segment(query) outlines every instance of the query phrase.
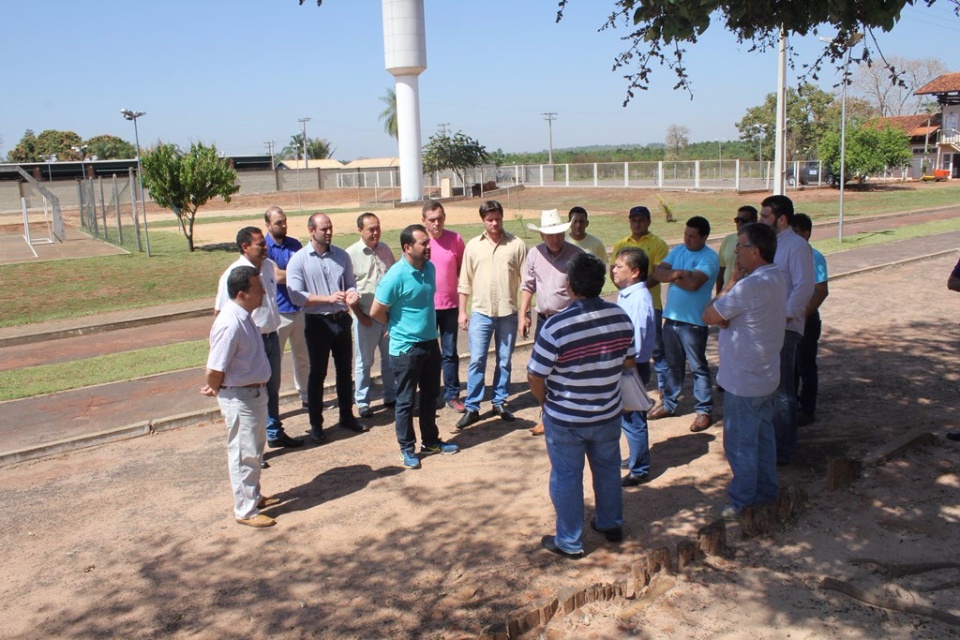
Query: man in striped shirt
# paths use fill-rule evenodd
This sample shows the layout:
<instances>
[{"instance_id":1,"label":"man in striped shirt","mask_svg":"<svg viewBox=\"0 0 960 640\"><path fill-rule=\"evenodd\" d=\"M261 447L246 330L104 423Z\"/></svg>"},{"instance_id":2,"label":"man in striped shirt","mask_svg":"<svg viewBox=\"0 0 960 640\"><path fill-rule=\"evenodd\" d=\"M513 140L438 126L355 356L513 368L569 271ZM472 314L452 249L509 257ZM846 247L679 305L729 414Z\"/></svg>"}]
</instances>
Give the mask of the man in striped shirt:
<instances>
[{"instance_id":1,"label":"man in striped shirt","mask_svg":"<svg viewBox=\"0 0 960 640\"><path fill-rule=\"evenodd\" d=\"M590 460L597 512L590 525L614 543L622 540L622 491L620 479L620 418L622 411L620 383L624 366L634 366L633 326L627 314L619 307L600 298L606 275L606 266L593 255L583 253L574 257L567 269L570 306L546 320L536 342L528 367L528 381L531 391L542 407L547 449L551 462L550 493L557 515L555 536L544 536L541 543L544 548L563 557L577 559L584 555L582 529L584 512L583 495L583 477L584 459Z\"/></svg>"}]
</instances>

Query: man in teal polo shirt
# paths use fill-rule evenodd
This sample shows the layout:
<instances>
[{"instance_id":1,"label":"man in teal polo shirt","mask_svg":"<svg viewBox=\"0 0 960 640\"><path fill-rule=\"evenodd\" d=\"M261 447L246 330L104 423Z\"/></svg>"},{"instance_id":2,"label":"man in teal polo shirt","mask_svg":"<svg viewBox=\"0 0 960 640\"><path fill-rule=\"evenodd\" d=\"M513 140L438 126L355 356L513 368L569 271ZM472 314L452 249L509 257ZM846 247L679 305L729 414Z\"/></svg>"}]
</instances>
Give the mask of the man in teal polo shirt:
<instances>
[{"instance_id":1,"label":"man in teal polo shirt","mask_svg":"<svg viewBox=\"0 0 960 640\"><path fill-rule=\"evenodd\" d=\"M436 269L430 261L430 237L423 225L415 224L405 228L400 235L402 258L391 267L379 282L369 315L388 327L390 362L396 379L397 401L395 412L397 437L404 466L411 469L421 468L420 460L416 453L416 436L413 425L413 401L419 386L420 410L421 454L453 454L458 452L458 445L442 442L436 423L436 398L439 392L442 359L439 345L434 298L436 287Z\"/></svg>"}]
</instances>

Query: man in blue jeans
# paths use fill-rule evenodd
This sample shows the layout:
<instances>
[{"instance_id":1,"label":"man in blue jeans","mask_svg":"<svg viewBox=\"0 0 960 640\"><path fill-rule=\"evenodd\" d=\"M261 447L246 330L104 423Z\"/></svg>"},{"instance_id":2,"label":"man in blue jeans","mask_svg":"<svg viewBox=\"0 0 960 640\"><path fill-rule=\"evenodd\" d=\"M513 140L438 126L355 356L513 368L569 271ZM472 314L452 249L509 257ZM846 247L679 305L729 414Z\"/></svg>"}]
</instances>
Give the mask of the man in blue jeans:
<instances>
[{"instance_id":1,"label":"man in blue jeans","mask_svg":"<svg viewBox=\"0 0 960 640\"><path fill-rule=\"evenodd\" d=\"M542 547L564 558L577 559L584 555L583 536L584 505L583 496L583 473L585 457L591 467L596 510L591 526L612 542L621 542L623 519L620 474L620 420L622 409L620 382L624 367L634 367L634 330L630 319L621 308L600 298L606 275L606 266L592 254L580 253L570 262L567 272L571 303L563 310L547 319L536 340L527 369L527 377L531 392L541 405L548 453L551 462L550 495L556 511L556 535L543 536Z\"/></svg>"},{"instance_id":2,"label":"man in blue jeans","mask_svg":"<svg viewBox=\"0 0 960 640\"><path fill-rule=\"evenodd\" d=\"M388 328L390 362L397 384L396 431L403 465L409 469L419 469L421 464L416 452L416 436L413 425L413 401L419 386L421 446L421 454L455 454L459 450L456 444L441 442L436 422L436 398L439 391L441 371L441 357L435 308L433 302L436 289L436 270L430 261L430 237L423 225L416 224L405 227L400 236L402 258L390 268L380 281L371 308L370 316Z\"/></svg>"},{"instance_id":3,"label":"man in blue jeans","mask_svg":"<svg viewBox=\"0 0 960 640\"><path fill-rule=\"evenodd\" d=\"M458 284L459 303L458 324L469 336L470 357L464 415L456 424L457 429L462 429L480 421L479 408L485 393L485 374L487 355L491 339L496 341L496 366L493 377L494 391L492 401L494 414L504 421L513 421L514 417L505 404L509 394L512 356L518 330L518 294L522 269L526 258L526 245L521 239L508 233L503 227L503 207L498 201L490 200L481 204L479 211L485 232L467 243ZM467 314L468 300L472 301L471 314Z\"/></svg>"},{"instance_id":4,"label":"man in blue jeans","mask_svg":"<svg viewBox=\"0 0 960 640\"><path fill-rule=\"evenodd\" d=\"M796 360L797 348L804 332L807 305L814 293L815 283L813 254L810 245L792 230L794 211L793 202L787 196L775 195L766 198L761 202L760 222L773 228L777 235L775 263L784 273L787 289L786 318L786 330L780 358L780 379L775 402L774 424L776 429L777 463L786 465L790 462L797 445L798 411L796 389Z\"/></svg>"},{"instance_id":5,"label":"man in blue jeans","mask_svg":"<svg viewBox=\"0 0 960 640\"><path fill-rule=\"evenodd\" d=\"M656 341L655 313L652 296L646 286L649 268L649 260L643 250L635 247L628 247L621 250L615 259L612 272L614 282L620 290L617 303L629 315L634 327L634 346L638 372L644 385L648 385L651 375L650 360ZM622 487L636 486L648 481L650 461L647 413L638 411L625 411L622 416L622 428L629 447L628 474L622 478Z\"/></svg>"},{"instance_id":6,"label":"man in blue jeans","mask_svg":"<svg viewBox=\"0 0 960 640\"><path fill-rule=\"evenodd\" d=\"M710 223L702 216L694 216L687 221L682 244L673 248L655 270L654 275L658 282L670 284L664 309L663 341L668 370L660 404L648 413L648 418L652 420L675 416L678 398L683 386L687 362L693 375L696 418L689 428L691 432L703 431L713 424L712 412L713 402L710 372L706 356L708 329L702 319L703 310L709 301L719 270L719 259L717 253L706 245L710 232Z\"/></svg>"},{"instance_id":7,"label":"man in blue jeans","mask_svg":"<svg viewBox=\"0 0 960 640\"><path fill-rule=\"evenodd\" d=\"M703 313L704 323L719 326L719 382L724 388L724 450L733 474L728 490L730 504L714 514L719 519L736 520L743 507L771 502L777 499L776 438L773 422L775 394L779 383L780 357L786 322L786 284L783 272L773 262L777 247L777 235L766 225L753 223L740 227L736 249L736 265L728 282Z\"/></svg>"}]
</instances>

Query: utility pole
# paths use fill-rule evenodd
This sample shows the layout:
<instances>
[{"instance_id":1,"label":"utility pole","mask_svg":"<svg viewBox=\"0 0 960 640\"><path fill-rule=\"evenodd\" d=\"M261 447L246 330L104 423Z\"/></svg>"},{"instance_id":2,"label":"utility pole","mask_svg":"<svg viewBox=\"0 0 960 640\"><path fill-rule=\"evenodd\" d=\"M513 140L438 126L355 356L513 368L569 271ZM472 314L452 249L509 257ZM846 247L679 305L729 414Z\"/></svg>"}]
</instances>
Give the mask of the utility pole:
<instances>
[{"instance_id":1,"label":"utility pole","mask_svg":"<svg viewBox=\"0 0 960 640\"><path fill-rule=\"evenodd\" d=\"M307 150L306 123L311 119L308 117L298 118L298 122L302 125L302 133L303 153L304 167L306 170L307 164ZM301 187L300 182L300 166L298 162L297 167L297 181L298 203L298 210L302 213L303 209L302 208Z\"/></svg>"},{"instance_id":2,"label":"utility pole","mask_svg":"<svg viewBox=\"0 0 960 640\"><path fill-rule=\"evenodd\" d=\"M547 112L541 114L548 123L548 130L549 134L548 145L548 164L553 166L552 141L552 122L556 119L558 114L555 112Z\"/></svg>"},{"instance_id":3,"label":"utility pole","mask_svg":"<svg viewBox=\"0 0 960 640\"><path fill-rule=\"evenodd\" d=\"M275 155L274 151L275 145L274 141L265 141L264 144L268 151L271 157L271 170L275 169L276 165L275 160Z\"/></svg>"},{"instance_id":4,"label":"utility pole","mask_svg":"<svg viewBox=\"0 0 960 640\"><path fill-rule=\"evenodd\" d=\"M451 123L447 122L442 122L444 123L438 123L437 128L438 126L439 133L445 136L447 135L448 131L448 127L449 127Z\"/></svg>"}]
</instances>

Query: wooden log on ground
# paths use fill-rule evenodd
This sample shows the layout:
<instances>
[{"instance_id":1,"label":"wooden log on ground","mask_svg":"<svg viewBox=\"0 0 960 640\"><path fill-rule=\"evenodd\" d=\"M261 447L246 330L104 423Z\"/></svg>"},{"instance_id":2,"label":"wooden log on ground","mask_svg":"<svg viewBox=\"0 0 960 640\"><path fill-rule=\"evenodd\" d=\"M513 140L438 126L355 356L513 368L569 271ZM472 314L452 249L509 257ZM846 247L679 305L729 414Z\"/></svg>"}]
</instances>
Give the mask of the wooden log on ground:
<instances>
[{"instance_id":1,"label":"wooden log on ground","mask_svg":"<svg viewBox=\"0 0 960 640\"><path fill-rule=\"evenodd\" d=\"M546 625L553 617L559 608L559 599L555 596L545 598L511 612L507 618L506 627L509 637L516 638L540 626Z\"/></svg>"},{"instance_id":2,"label":"wooden log on ground","mask_svg":"<svg viewBox=\"0 0 960 640\"><path fill-rule=\"evenodd\" d=\"M827 480L827 487L829 491L833 492L851 484L861 477L862 469L862 463L858 460L847 458L835 458L828 461Z\"/></svg>"},{"instance_id":3,"label":"wooden log on ground","mask_svg":"<svg viewBox=\"0 0 960 640\"><path fill-rule=\"evenodd\" d=\"M878 607L931 618L955 626L960 626L960 617L951 614L932 607L917 604L898 598L868 592L847 582L827 577L822 580L819 586L821 590L833 590L870 605Z\"/></svg>"},{"instance_id":4,"label":"wooden log on ground","mask_svg":"<svg viewBox=\"0 0 960 640\"><path fill-rule=\"evenodd\" d=\"M705 556L726 556L728 552L726 536L726 523L722 520L716 520L698 530L698 548Z\"/></svg>"},{"instance_id":5,"label":"wooden log on ground","mask_svg":"<svg viewBox=\"0 0 960 640\"><path fill-rule=\"evenodd\" d=\"M678 569L682 569L696 562L698 558L698 551L697 544L691 540L682 540L677 545L677 563Z\"/></svg>"}]
</instances>

